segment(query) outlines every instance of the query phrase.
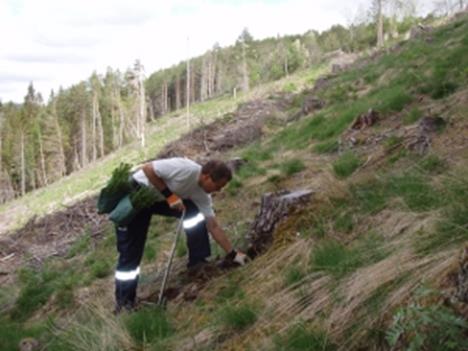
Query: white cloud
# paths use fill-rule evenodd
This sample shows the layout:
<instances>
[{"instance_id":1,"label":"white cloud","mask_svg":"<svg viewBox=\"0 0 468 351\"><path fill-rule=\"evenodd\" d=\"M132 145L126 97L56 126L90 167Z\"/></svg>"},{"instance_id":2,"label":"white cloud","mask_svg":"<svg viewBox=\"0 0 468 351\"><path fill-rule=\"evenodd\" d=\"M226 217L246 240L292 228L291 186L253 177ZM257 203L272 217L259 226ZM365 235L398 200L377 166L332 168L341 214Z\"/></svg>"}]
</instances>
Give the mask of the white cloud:
<instances>
[{"instance_id":1,"label":"white cloud","mask_svg":"<svg viewBox=\"0 0 468 351\"><path fill-rule=\"evenodd\" d=\"M65 87L88 78L94 70L103 74L108 66L123 71L139 58L144 65L148 75L157 70L177 63L189 56L198 55L209 49L217 42L222 46L232 45L245 26L257 39L287 34L299 34L311 29L323 30L336 23L347 24L350 10L356 10L360 3L366 3L370 0L361 0L356 2L317 0L97 0L0 0L0 32L2 36L2 44L0 48L0 100L21 102L28 88L25 82L33 81L36 89L47 97L51 89L57 90L61 86ZM1 79L1 72L10 74L8 80ZM15 81L14 76L21 78Z\"/></svg>"}]
</instances>

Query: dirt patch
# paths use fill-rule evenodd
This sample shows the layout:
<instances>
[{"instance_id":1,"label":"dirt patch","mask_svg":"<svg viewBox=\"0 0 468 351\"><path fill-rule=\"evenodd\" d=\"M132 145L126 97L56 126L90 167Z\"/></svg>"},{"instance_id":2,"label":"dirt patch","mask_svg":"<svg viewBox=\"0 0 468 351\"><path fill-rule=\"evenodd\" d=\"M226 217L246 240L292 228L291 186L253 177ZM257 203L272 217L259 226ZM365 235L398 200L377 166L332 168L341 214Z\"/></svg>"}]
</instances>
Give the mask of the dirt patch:
<instances>
[{"instance_id":1,"label":"dirt patch","mask_svg":"<svg viewBox=\"0 0 468 351\"><path fill-rule=\"evenodd\" d=\"M217 157L219 154L235 147L243 146L261 138L265 122L280 117L285 110L289 105L290 96L278 94L269 99L263 100L255 100L241 105L234 113L226 115L223 119L198 128L183 136L178 140L171 143L166 146L163 151L158 154L156 158L166 158L180 156L188 157L202 162L209 158Z\"/></svg>"},{"instance_id":2,"label":"dirt patch","mask_svg":"<svg viewBox=\"0 0 468 351\"><path fill-rule=\"evenodd\" d=\"M108 222L105 216L98 215L96 211L96 197L91 197L74 204L61 211L39 218L34 217L28 221L24 227L12 233L4 235L0 241L0 279L13 273L22 264L27 263L36 266L41 265L44 260L52 256L65 256L76 239L85 233L95 239L100 238L105 229L104 224Z\"/></svg>"}]
</instances>

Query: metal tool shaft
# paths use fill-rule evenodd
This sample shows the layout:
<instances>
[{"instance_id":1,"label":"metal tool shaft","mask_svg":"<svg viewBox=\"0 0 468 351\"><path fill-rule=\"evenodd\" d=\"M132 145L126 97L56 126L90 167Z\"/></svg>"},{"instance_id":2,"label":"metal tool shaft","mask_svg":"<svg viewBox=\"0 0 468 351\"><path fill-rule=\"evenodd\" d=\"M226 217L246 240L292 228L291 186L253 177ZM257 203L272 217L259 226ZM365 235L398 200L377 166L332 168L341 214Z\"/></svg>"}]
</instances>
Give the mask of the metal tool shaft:
<instances>
[{"instance_id":1,"label":"metal tool shaft","mask_svg":"<svg viewBox=\"0 0 468 351\"><path fill-rule=\"evenodd\" d=\"M171 268L173 259L177 245L178 241L178 239L182 230L184 218L185 218L185 210L184 210L180 219L176 230L176 234L169 260L167 265L159 295L158 300L158 306L162 306L164 298L164 292L167 281Z\"/></svg>"}]
</instances>

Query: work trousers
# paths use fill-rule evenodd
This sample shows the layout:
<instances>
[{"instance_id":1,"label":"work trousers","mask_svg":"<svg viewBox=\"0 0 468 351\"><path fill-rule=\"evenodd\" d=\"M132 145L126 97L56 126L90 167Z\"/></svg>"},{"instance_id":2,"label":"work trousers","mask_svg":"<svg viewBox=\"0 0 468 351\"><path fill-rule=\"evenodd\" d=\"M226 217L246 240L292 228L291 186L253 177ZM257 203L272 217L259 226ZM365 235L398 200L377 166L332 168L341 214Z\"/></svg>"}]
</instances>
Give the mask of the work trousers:
<instances>
[{"instance_id":1,"label":"work trousers","mask_svg":"<svg viewBox=\"0 0 468 351\"><path fill-rule=\"evenodd\" d=\"M115 290L116 302L119 307L130 308L134 306L140 270L139 266L142 258L148 230L152 215L156 214L171 217L181 217L181 212L170 209L165 201L155 203L152 207L140 211L132 221L126 227L116 227L117 243L117 247L119 255L115 276ZM199 211L196 205L191 200L184 200L184 204L186 209L183 226L186 235L189 257L188 266L192 266L205 260L211 254L208 233L206 227L206 222L204 217Z\"/></svg>"}]
</instances>

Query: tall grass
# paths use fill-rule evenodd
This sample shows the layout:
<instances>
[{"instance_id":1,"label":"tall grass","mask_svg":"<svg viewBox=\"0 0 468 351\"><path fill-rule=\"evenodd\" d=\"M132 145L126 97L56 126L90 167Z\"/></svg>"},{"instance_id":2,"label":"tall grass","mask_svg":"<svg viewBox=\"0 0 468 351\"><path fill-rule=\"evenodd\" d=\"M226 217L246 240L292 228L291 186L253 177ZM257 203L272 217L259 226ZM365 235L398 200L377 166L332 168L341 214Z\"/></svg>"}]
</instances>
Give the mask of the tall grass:
<instances>
[{"instance_id":1,"label":"tall grass","mask_svg":"<svg viewBox=\"0 0 468 351\"><path fill-rule=\"evenodd\" d=\"M345 178L351 175L362 163L359 157L352 152L348 151L342 155L333 164L333 169L337 177L341 178Z\"/></svg>"},{"instance_id":2,"label":"tall grass","mask_svg":"<svg viewBox=\"0 0 468 351\"><path fill-rule=\"evenodd\" d=\"M333 344L325 332L317 329L306 328L303 324L299 324L290 328L282 335L273 338L276 351L331 351L336 350L336 345Z\"/></svg>"},{"instance_id":3,"label":"tall grass","mask_svg":"<svg viewBox=\"0 0 468 351\"><path fill-rule=\"evenodd\" d=\"M257 313L254 307L250 305L243 303L242 305L236 306L227 305L221 308L218 312L218 319L223 327L228 330L240 331L249 327L255 323L257 319Z\"/></svg>"}]
</instances>

